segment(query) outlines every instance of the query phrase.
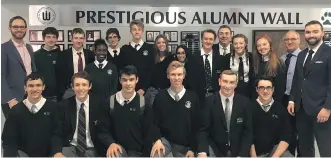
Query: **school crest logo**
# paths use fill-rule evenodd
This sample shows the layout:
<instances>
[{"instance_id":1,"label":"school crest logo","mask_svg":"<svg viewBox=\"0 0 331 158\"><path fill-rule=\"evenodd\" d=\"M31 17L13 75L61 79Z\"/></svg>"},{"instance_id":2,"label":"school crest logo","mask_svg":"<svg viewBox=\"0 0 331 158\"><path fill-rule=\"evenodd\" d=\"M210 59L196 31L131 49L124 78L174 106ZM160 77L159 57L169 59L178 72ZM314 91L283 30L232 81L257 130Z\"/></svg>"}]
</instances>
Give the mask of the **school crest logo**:
<instances>
[{"instance_id":1,"label":"school crest logo","mask_svg":"<svg viewBox=\"0 0 331 158\"><path fill-rule=\"evenodd\" d=\"M37 14L38 20L43 24L50 24L55 20L56 16L55 12L52 8L48 7L43 7L40 9L39 10Z\"/></svg>"},{"instance_id":2,"label":"school crest logo","mask_svg":"<svg viewBox=\"0 0 331 158\"><path fill-rule=\"evenodd\" d=\"M185 106L186 108L190 108L191 106L191 102L190 101L186 101Z\"/></svg>"},{"instance_id":3,"label":"school crest logo","mask_svg":"<svg viewBox=\"0 0 331 158\"><path fill-rule=\"evenodd\" d=\"M54 59L53 64L56 64L56 61Z\"/></svg>"},{"instance_id":4,"label":"school crest logo","mask_svg":"<svg viewBox=\"0 0 331 158\"><path fill-rule=\"evenodd\" d=\"M148 51L146 50L144 50L143 53L144 56L147 56L148 55Z\"/></svg>"},{"instance_id":5,"label":"school crest logo","mask_svg":"<svg viewBox=\"0 0 331 158\"><path fill-rule=\"evenodd\" d=\"M112 70L110 69L106 72L110 75L112 74Z\"/></svg>"}]
</instances>

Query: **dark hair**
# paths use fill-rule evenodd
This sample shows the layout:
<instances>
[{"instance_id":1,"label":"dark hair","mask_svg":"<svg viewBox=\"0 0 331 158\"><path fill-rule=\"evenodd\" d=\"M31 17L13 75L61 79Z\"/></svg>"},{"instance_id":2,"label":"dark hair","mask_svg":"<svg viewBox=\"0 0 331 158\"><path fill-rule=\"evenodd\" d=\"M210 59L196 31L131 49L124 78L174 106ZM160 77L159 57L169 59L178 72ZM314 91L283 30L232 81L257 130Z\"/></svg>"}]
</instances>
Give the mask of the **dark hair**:
<instances>
[{"instance_id":1,"label":"dark hair","mask_svg":"<svg viewBox=\"0 0 331 158\"><path fill-rule=\"evenodd\" d=\"M168 50L168 45L169 47L168 43L168 39L164 36L166 35L161 34L159 35L155 38L154 44L155 56L155 63L157 63L161 62L160 59L160 52L158 48L157 47L157 43L160 38L163 38L165 41L166 47L164 56L165 55L167 58L170 54Z\"/></svg>"},{"instance_id":2,"label":"dark hair","mask_svg":"<svg viewBox=\"0 0 331 158\"><path fill-rule=\"evenodd\" d=\"M72 31L72 35L75 34L83 34L85 36L84 30L81 28L74 28Z\"/></svg>"},{"instance_id":3,"label":"dark hair","mask_svg":"<svg viewBox=\"0 0 331 158\"><path fill-rule=\"evenodd\" d=\"M132 65L128 65L126 66L120 70L120 78L123 74L128 75L136 75L134 76L138 77L138 71L136 67Z\"/></svg>"},{"instance_id":4,"label":"dark hair","mask_svg":"<svg viewBox=\"0 0 331 158\"><path fill-rule=\"evenodd\" d=\"M184 45L178 45L176 49L175 55L175 59L178 60L177 56L178 52L177 54L179 48L182 48L184 51L186 56L185 61L185 63L188 59L189 52L187 51L189 51L187 47Z\"/></svg>"},{"instance_id":5,"label":"dark hair","mask_svg":"<svg viewBox=\"0 0 331 158\"><path fill-rule=\"evenodd\" d=\"M96 49L98 45L105 45L107 49L108 46L105 40L101 38L96 40L95 39L94 45L94 49Z\"/></svg>"},{"instance_id":6,"label":"dark hair","mask_svg":"<svg viewBox=\"0 0 331 158\"><path fill-rule=\"evenodd\" d=\"M104 39L108 40L109 37L108 36L113 33L117 35L119 40L121 40L121 37L117 28L109 28L106 32L106 38Z\"/></svg>"},{"instance_id":7,"label":"dark hair","mask_svg":"<svg viewBox=\"0 0 331 158\"><path fill-rule=\"evenodd\" d=\"M9 27L13 27L12 26L13 21L19 19L24 21L25 25L26 28L27 26L26 20L22 17L20 16L14 16L16 17L12 17L9 22Z\"/></svg>"},{"instance_id":8,"label":"dark hair","mask_svg":"<svg viewBox=\"0 0 331 158\"><path fill-rule=\"evenodd\" d=\"M137 26L142 28L144 31L144 25L142 20L140 19L136 19L131 21L129 27L130 25L130 31L133 25L137 25Z\"/></svg>"},{"instance_id":9,"label":"dark hair","mask_svg":"<svg viewBox=\"0 0 331 158\"><path fill-rule=\"evenodd\" d=\"M218 34L221 28L222 29L226 28L230 30L230 34L232 31L232 29L227 25L221 25L218 30Z\"/></svg>"},{"instance_id":10,"label":"dark hair","mask_svg":"<svg viewBox=\"0 0 331 158\"><path fill-rule=\"evenodd\" d=\"M214 40L215 40L217 36L215 31L211 29L205 29L207 30L203 30L201 33L201 39L203 39L204 32L205 33L212 33L214 36Z\"/></svg>"},{"instance_id":11,"label":"dark hair","mask_svg":"<svg viewBox=\"0 0 331 158\"><path fill-rule=\"evenodd\" d=\"M243 38L246 44L245 51L245 56L247 60L246 61L246 65L248 65L249 58L248 47L248 39L245 35L241 34L236 34L236 35L232 37L232 44L235 38ZM232 65L234 65L235 51L234 51L232 52L231 56L232 60ZM233 47L233 51L234 50L234 44L233 46L233 43L231 46Z\"/></svg>"},{"instance_id":12,"label":"dark hair","mask_svg":"<svg viewBox=\"0 0 331 158\"><path fill-rule=\"evenodd\" d=\"M36 73L32 72L34 73L29 74L25 79L25 85L26 85L28 81L36 80L40 79L44 85L44 80L42 76L40 74Z\"/></svg>"},{"instance_id":13,"label":"dark hair","mask_svg":"<svg viewBox=\"0 0 331 158\"><path fill-rule=\"evenodd\" d=\"M322 32L323 30L323 26L320 22L316 20L311 20L313 21L309 21L305 26L305 28L310 25L315 25L316 24L320 25Z\"/></svg>"},{"instance_id":14,"label":"dark hair","mask_svg":"<svg viewBox=\"0 0 331 158\"><path fill-rule=\"evenodd\" d=\"M274 87L274 82L272 78L267 76L261 76L260 78L256 79L255 83L255 87L258 87L259 82L263 80L270 81L273 87Z\"/></svg>"},{"instance_id":15,"label":"dark hair","mask_svg":"<svg viewBox=\"0 0 331 158\"><path fill-rule=\"evenodd\" d=\"M56 28L52 27L49 27L45 28L42 32L42 36L44 40L47 34L51 34L56 36L58 39L59 34L58 30Z\"/></svg>"},{"instance_id":16,"label":"dark hair","mask_svg":"<svg viewBox=\"0 0 331 158\"><path fill-rule=\"evenodd\" d=\"M80 78L88 80L89 84L91 84L91 80L89 75L88 72L84 71L80 71L82 72L78 72L73 75L71 79L72 87L74 87L74 81L76 78Z\"/></svg>"}]
</instances>

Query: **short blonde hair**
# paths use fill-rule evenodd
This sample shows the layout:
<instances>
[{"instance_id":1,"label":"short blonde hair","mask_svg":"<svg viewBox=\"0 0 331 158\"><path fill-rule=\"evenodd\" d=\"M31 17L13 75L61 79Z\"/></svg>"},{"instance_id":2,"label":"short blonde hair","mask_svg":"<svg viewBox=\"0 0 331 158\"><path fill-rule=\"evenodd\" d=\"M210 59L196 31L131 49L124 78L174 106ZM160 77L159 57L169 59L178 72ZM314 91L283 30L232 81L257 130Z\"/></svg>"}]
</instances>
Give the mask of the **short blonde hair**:
<instances>
[{"instance_id":1,"label":"short blonde hair","mask_svg":"<svg viewBox=\"0 0 331 158\"><path fill-rule=\"evenodd\" d=\"M226 70L222 71L222 72L219 77L220 80L223 74L228 75L232 75L236 76L237 83L238 81L238 74L235 72L231 70Z\"/></svg>"},{"instance_id":2,"label":"short blonde hair","mask_svg":"<svg viewBox=\"0 0 331 158\"><path fill-rule=\"evenodd\" d=\"M167 69L167 74L169 74L170 70L173 70L179 68L183 68L184 72L184 74L186 74L186 70L185 69L184 64L178 61L172 61L169 65Z\"/></svg>"}]
</instances>

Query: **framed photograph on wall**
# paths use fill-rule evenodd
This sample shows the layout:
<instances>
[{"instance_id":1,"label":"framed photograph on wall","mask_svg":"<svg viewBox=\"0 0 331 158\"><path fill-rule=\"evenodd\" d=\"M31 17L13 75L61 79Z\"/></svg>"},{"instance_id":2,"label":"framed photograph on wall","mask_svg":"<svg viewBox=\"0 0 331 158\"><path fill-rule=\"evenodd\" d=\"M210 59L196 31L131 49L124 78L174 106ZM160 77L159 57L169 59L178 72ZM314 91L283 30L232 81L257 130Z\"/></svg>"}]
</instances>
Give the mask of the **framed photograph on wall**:
<instances>
[{"instance_id":1,"label":"framed photograph on wall","mask_svg":"<svg viewBox=\"0 0 331 158\"><path fill-rule=\"evenodd\" d=\"M188 49L189 53L190 54L195 55L200 53L201 44L200 41L200 32L198 31L181 31L181 39L180 44L186 45Z\"/></svg>"},{"instance_id":2,"label":"framed photograph on wall","mask_svg":"<svg viewBox=\"0 0 331 158\"><path fill-rule=\"evenodd\" d=\"M42 30L29 30L29 41L32 42L43 42L42 34Z\"/></svg>"},{"instance_id":3,"label":"framed photograph on wall","mask_svg":"<svg viewBox=\"0 0 331 158\"><path fill-rule=\"evenodd\" d=\"M64 30L58 30L59 35L58 38L58 42L64 42Z\"/></svg>"},{"instance_id":4,"label":"framed photograph on wall","mask_svg":"<svg viewBox=\"0 0 331 158\"><path fill-rule=\"evenodd\" d=\"M73 44L67 44L67 49L71 48Z\"/></svg>"},{"instance_id":5,"label":"framed photograph on wall","mask_svg":"<svg viewBox=\"0 0 331 158\"><path fill-rule=\"evenodd\" d=\"M146 31L146 42L154 42L156 38L160 33L160 31Z\"/></svg>"},{"instance_id":6,"label":"framed photograph on wall","mask_svg":"<svg viewBox=\"0 0 331 158\"><path fill-rule=\"evenodd\" d=\"M325 31L325 34L323 38L324 43L331 47L331 31Z\"/></svg>"},{"instance_id":7,"label":"framed photograph on wall","mask_svg":"<svg viewBox=\"0 0 331 158\"><path fill-rule=\"evenodd\" d=\"M86 30L86 42L93 42L101 37L101 30Z\"/></svg>"},{"instance_id":8,"label":"framed photograph on wall","mask_svg":"<svg viewBox=\"0 0 331 158\"><path fill-rule=\"evenodd\" d=\"M168 47L169 52L172 52L170 53L174 55L177 53L175 52L177 47L178 47L178 44L169 44Z\"/></svg>"},{"instance_id":9,"label":"framed photograph on wall","mask_svg":"<svg viewBox=\"0 0 331 158\"><path fill-rule=\"evenodd\" d=\"M264 34L268 35L271 39L272 43L272 50L273 50L280 55L281 55L286 52L286 48L284 40L285 36L288 31L289 30L253 30L252 48L253 50L251 51L256 51L256 43L255 43L258 36L260 36ZM308 47L307 46L304 35L304 30L296 30L300 35L300 46L299 46L301 50L302 50Z\"/></svg>"},{"instance_id":10,"label":"framed photograph on wall","mask_svg":"<svg viewBox=\"0 0 331 158\"><path fill-rule=\"evenodd\" d=\"M42 45L43 44L38 44L30 43L31 46L34 52L40 49Z\"/></svg>"},{"instance_id":11,"label":"framed photograph on wall","mask_svg":"<svg viewBox=\"0 0 331 158\"><path fill-rule=\"evenodd\" d=\"M89 49L90 51L94 51L94 44L86 44L86 49Z\"/></svg>"},{"instance_id":12,"label":"framed photograph on wall","mask_svg":"<svg viewBox=\"0 0 331 158\"><path fill-rule=\"evenodd\" d=\"M71 42L72 42L72 30L68 30L67 32L67 36L68 40L66 41Z\"/></svg>"},{"instance_id":13,"label":"framed photograph on wall","mask_svg":"<svg viewBox=\"0 0 331 158\"><path fill-rule=\"evenodd\" d=\"M62 51L64 50L64 46L66 45L62 44L58 44L60 48L61 52Z\"/></svg>"},{"instance_id":14,"label":"framed photograph on wall","mask_svg":"<svg viewBox=\"0 0 331 158\"><path fill-rule=\"evenodd\" d=\"M178 42L178 31L164 31L163 33L167 38L169 43L170 42Z\"/></svg>"}]
</instances>

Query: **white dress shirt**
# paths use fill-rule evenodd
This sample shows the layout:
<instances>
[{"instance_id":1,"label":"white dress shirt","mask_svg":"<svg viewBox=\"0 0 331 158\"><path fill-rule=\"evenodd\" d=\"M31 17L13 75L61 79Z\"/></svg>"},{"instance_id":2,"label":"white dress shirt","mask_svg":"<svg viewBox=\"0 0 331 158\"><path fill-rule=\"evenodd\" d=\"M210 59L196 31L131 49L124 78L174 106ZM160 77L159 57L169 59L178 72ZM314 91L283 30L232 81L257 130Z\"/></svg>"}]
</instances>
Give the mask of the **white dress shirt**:
<instances>
[{"instance_id":1,"label":"white dress shirt","mask_svg":"<svg viewBox=\"0 0 331 158\"><path fill-rule=\"evenodd\" d=\"M30 111L31 111L32 106L35 105L36 105L36 112L37 112L42 108L46 101L46 99L42 97L41 98L36 104L32 104L28 99L23 100L23 102Z\"/></svg>"},{"instance_id":2,"label":"white dress shirt","mask_svg":"<svg viewBox=\"0 0 331 158\"><path fill-rule=\"evenodd\" d=\"M231 52L231 44L228 44L228 46L226 46L226 54L225 54L224 55L224 51L223 47L220 43L219 45L219 51L221 56L231 53L230 50Z\"/></svg>"},{"instance_id":3,"label":"white dress shirt","mask_svg":"<svg viewBox=\"0 0 331 158\"><path fill-rule=\"evenodd\" d=\"M249 64L250 64L248 59L247 59L245 54L244 54L240 57L242 57L242 59L244 66L244 82L246 82L246 84L249 80L249 68L250 70L249 66L250 68ZM231 70L237 73L238 73L239 69L239 61L240 63L239 57L236 53L233 61L232 58L233 58L231 55L230 62L230 66Z\"/></svg>"},{"instance_id":4,"label":"white dress shirt","mask_svg":"<svg viewBox=\"0 0 331 158\"><path fill-rule=\"evenodd\" d=\"M137 48L138 51L142 46L144 43L145 42L141 39L139 43L136 43L132 41L131 40L130 44L134 49L135 47L136 46L134 45L139 44L139 46Z\"/></svg>"},{"instance_id":5,"label":"white dress shirt","mask_svg":"<svg viewBox=\"0 0 331 158\"><path fill-rule=\"evenodd\" d=\"M167 88L169 89L167 90L169 95L175 100L175 96L176 94L171 88ZM186 88L185 90L184 85L182 89L178 94L179 98L179 101L184 95L186 91Z\"/></svg>"},{"instance_id":6,"label":"white dress shirt","mask_svg":"<svg viewBox=\"0 0 331 158\"><path fill-rule=\"evenodd\" d=\"M86 100L82 103L84 103L85 116L86 124L86 135L87 147L90 148L94 147L91 137L89 126L89 95ZM76 105L77 109L76 114L77 114L76 121L76 126L74 136L73 135L73 140L71 142L72 145L77 146L77 137L78 125L79 115L79 111L81 107L82 102L80 102L76 97Z\"/></svg>"},{"instance_id":7,"label":"white dress shirt","mask_svg":"<svg viewBox=\"0 0 331 158\"><path fill-rule=\"evenodd\" d=\"M211 72L214 72L212 71L212 67L213 63L212 65L213 61L212 62L213 58L212 55L213 57L213 51L212 50L209 52L208 53L203 50L203 48L201 48L201 56L203 57L204 67L205 65L205 58L206 58L205 54L209 54L208 57L208 58L210 65Z\"/></svg>"},{"instance_id":8,"label":"white dress shirt","mask_svg":"<svg viewBox=\"0 0 331 158\"><path fill-rule=\"evenodd\" d=\"M106 60L105 60L100 64L103 64L102 69L107 65L108 61ZM99 63L96 59L94 62L94 63L97 67L98 69L99 67Z\"/></svg>"},{"instance_id":9,"label":"white dress shirt","mask_svg":"<svg viewBox=\"0 0 331 158\"><path fill-rule=\"evenodd\" d=\"M266 112L268 112L273 104L274 103L274 99L272 97L272 100L266 105L270 105L265 109L267 110L264 110L264 105L263 107L264 104L257 98L256 100L260 105L262 109Z\"/></svg>"},{"instance_id":10,"label":"white dress shirt","mask_svg":"<svg viewBox=\"0 0 331 158\"><path fill-rule=\"evenodd\" d=\"M313 48L309 48L308 46L308 51L309 53L309 50L313 50L315 52L312 54L312 58L311 58L312 60L314 56L318 50L321 45L322 45L323 41L321 40L319 44L315 47ZM303 66L305 63L305 62L309 55L309 54L308 52L307 54L304 61Z\"/></svg>"},{"instance_id":11,"label":"white dress shirt","mask_svg":"<svg viewBox=\"0 0 331 158\"><path fill-rule=\"evenodd\" d=\"M80 52L82 53L81 55L83 63L83 71L85 68L85 58L83 48L79 49L81 50L75 50L72 46L73 59L74 73L77 73L78 71L78 65L79 55L76 53Z\"/></svg>"},{"instance_id":12,"label":"white dress shirt","mask_svg":"<svg viewBox=\"0 0 331 158\"><path fill-rule=\"evenodd\" d=\"M125 102L125 101L129 101L126 103L130 103L135 97L137 93L135 91L132 97L128 99L125 99L122 93L122 91L118 91L116 94L116 99L119 104L123 106L124 106Z\"/></svg>"},{"instance_id":13,"label":"white dress shirt","mask_svg":"<svg viewBox=\"0 0 331 158\"><path fill-rule=\"evenodd\" d=\"M233 103L233 99L234 95L233 93L230 97L225 97L220 91L219 93L221 97L222 105L224 111L225 113L226 105L226 98L230 99L229 100L229 102L230 108L229 106L230 110L231 114L232 114Z\"/></svg>"},{"instance_id":14,"label":"white dress shirt","mask_svg":"<svg viewBox=\"0 0 331 158\"><path fill-rule=\"evenodd\" d=\"M114 57L114 52L112 51L116 50L118 52L116 53L117 55L118 56L120 52L120 48L119 47L115 49L113 49L110 47L108 47L108 50L111 56Z\"/></svg>"}]
</instances>

